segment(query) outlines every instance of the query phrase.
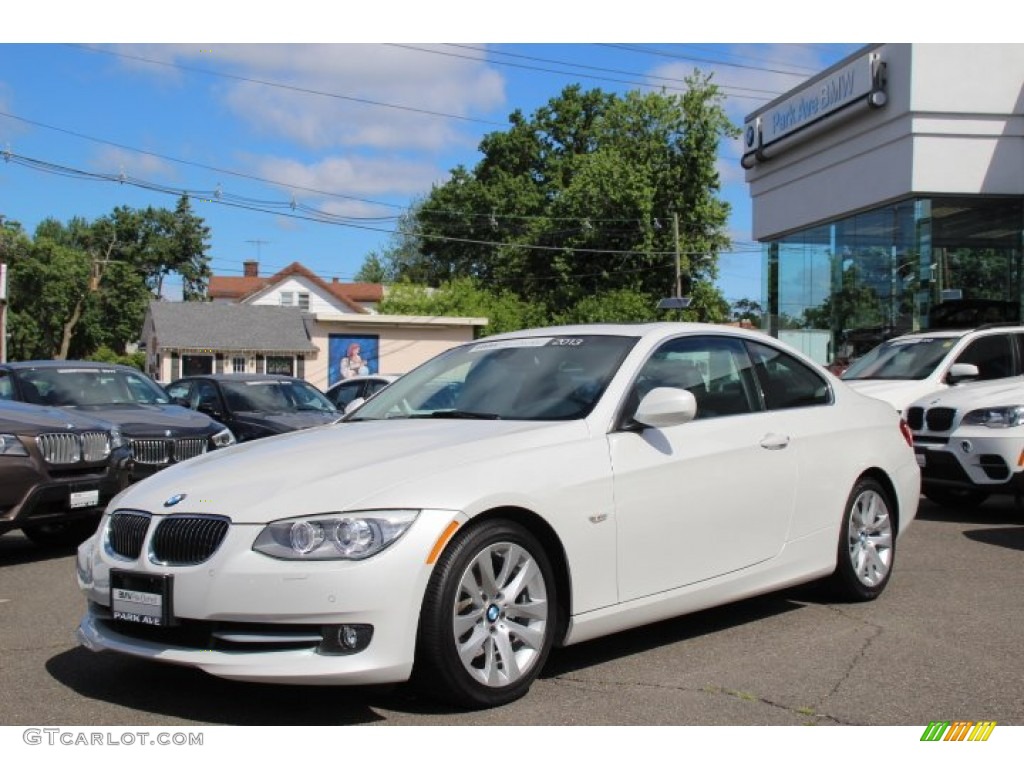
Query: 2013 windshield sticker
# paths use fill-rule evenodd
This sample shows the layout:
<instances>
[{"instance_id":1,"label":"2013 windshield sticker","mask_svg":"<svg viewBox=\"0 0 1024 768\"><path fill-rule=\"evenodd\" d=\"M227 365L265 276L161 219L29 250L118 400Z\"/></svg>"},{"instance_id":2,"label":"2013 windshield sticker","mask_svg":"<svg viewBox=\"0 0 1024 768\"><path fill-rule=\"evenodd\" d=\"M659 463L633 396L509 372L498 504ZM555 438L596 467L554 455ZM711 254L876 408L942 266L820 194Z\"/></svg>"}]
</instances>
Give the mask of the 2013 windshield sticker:
<instances>
[{"instance_id":1,"label":"2013 windshield sticker","mask_svg":"<svg viewBox=\"0 0 1024 768\"><path fill-rule=\"evenodd\" d=\"M550 337L537 337L535 338L526 338L505 340L501 341L485 342L476 345L469 349L470 353L476 353L495 350L513 348L526 348L546 346L553 339Z\"/></svg>"}]
</instances>

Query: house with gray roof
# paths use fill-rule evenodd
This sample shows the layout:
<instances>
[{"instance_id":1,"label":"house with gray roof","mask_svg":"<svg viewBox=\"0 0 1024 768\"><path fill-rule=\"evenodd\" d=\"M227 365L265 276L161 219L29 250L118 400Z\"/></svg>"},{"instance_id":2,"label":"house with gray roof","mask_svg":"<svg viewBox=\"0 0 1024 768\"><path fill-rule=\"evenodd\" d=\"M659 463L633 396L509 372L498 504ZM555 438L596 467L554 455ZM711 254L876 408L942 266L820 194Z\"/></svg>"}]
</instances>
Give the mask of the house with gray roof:
<instances>
[{"instance_id":1,"label":"house with gray roof","mask_svg":"<svg viewBox=\"0 0 1024 768\"><path fill-rule=\"evenodd\" d=\"M318 347L313 343L309 325L311 319L297 307L267 306L228 303L152 301L144 322L142 339L147 355L147 372L159 380L170 381L180 376L207 373L241 372L277 373L305 378L306 359L317 357Z\"/></svg>"},{"instance_id":2,"label":"house with gray roof","mask_svg":"<svg viewBox=\"0 0 1024 768\"><path fill-rule=\"evenodd\" d=\"M146 371L158 381L169 382L181 376L208 373L272 373L297 376L324 390L352 372L352 366L342 364L358 358L361 372L401 374L456 345L472 340L488 319L477 317L416 316L374 314L360 306L331 307L238 303L227 301L199 302L171 302L159 300L151 302L143 324L142 343L147 355Z\"/></svg>"}]
</instances>

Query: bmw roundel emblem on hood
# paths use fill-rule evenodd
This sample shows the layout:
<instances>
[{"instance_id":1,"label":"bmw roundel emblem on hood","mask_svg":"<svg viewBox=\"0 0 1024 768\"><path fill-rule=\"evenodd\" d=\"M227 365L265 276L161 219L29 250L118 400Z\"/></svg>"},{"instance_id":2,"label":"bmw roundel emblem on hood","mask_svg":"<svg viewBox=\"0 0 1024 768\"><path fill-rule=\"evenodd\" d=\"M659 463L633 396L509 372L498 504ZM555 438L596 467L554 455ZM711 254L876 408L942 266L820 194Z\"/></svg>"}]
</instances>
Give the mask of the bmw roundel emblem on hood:
<instances>
[{"instance_id":1,"label":"bmw roundel emblem on hood","mask_svg":"<svg viewBox=\"0 0 1024 768\"><path fill-rule=\"evenodd\" d=\"M175 505L179 503L187 497L187 494L175 494L167 499L164 503L164 507L170 507Z\"/></svg>"}]
</instances>

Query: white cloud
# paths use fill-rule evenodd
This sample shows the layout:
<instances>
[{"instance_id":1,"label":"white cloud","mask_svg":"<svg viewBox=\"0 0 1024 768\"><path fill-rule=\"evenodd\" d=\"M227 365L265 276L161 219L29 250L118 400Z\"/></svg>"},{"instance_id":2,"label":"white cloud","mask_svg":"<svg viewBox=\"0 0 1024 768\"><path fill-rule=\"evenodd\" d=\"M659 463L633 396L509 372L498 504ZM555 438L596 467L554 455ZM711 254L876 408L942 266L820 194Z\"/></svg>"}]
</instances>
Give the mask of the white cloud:
<instances>
[{"instance_id":1,"label":"white cloud","mask_svg":"<svg viewBox=\"0 0 1024 768\"><path fill-rule=\"evenodd\" d=\"M296 196L322 197L312 190L334 195L381 198L393 195L407 196L424 192L443 176L434 165L427 163L395 159L373 158L354 155L327 157L309 165L292 159L275 157L253 158L248 161L256 170L256 175L266 179L271 179L285 188L294 189Z\"/></svg>"},{"instance_id":2,"label":"white cloud","mask_svg":"<svg viewBox=\"0 0 1024 768\"><path fill-rule=\"evenodd\" d=\"M95 151L88 162L91 167L100 173L111 174L118 174L122 172L129 176L149 181L156 181L161 178L168 179L177 178L176 168L173 164L158 157L115 147L106 146Z\"/></svg>"},{"instance_id":3,"label":"white cloud","mask_svg":"<svg viewBox=\"0 0 1024 768\"><path fill-rule=\"evenodd\" d=\"M459 120L502 107L506 98L503 77L484 62L443 55L444 45L415 46L416 50L399 46L362 44L230 45L121 46L119 52L179 63L183 67L230 74L236 77L214 78L214 89L226 106L260 133L283 137L308 148L349 147L438 149L467 141L466 132L479 132L480 124ZM147 71L162 72L161 77L175 77L182 74L172 69L147 67ZM127 58L126 65L143 66Z\"/></svg>"}]
</instances>

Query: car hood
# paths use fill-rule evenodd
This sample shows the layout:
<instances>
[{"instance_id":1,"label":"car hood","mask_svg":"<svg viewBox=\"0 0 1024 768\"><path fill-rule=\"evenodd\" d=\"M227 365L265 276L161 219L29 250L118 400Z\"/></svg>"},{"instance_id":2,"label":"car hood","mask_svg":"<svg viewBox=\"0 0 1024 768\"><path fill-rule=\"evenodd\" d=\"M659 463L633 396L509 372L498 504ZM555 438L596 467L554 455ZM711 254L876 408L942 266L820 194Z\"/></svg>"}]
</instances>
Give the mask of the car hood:
<instances>
[{"instance_id":1,"label":"car hood","mask_svg":"<svg viewBox=\"0 0 1024 768\"><path fill-rule=\"evenodd\" d=\"M472 421L427 419L350 422L293 432L236 445L167 468L129 488L117 501L119 507L146 510L157 514L186 513L224 514L237 523L261 523L283 518L337 511L373 508L397 497L394 491L402 485L410 488L403 504L441 505L436 497L438 484L453 489L445 498L457 496L458 486L468 484L485 465L505 462L510 455L584 439L590 434L585 422ZM430 484L435 497L427 500L410 487L415 484ZM186 497L168 509L164 503L182 493Z\"/></svg>"},{"instance_id":2,"label":"car hood","mask_svg":"<svg viewBox=\"0 0 1024 768\"><path fill-rule=\"evenodd\" d=\"M88 415L56 407L31 405L11 401L5 403L0 409L0 432L35 435L52 432L100 430L107 431L111 428L111 424Z\"/></svg>"},{"instance_id":3,"label":"car hood","mask_svg":"<svg viewBox=\"0 0 1024 768\"><path fill-rule=\"evenodd\" d=\"M842 380L850 387L860 393L889 403L901 413L910 403L930 393L946 389L946 385L937 384L930 380L889 380L867 379Z\"/></svg>"},{"instance_id":4,"label":"car hood","mask_svg":"<svg viewBox=\"0 0 1024 768\"><path fill-rule=\"evenodd\" d=\"M339 412L313 411L300 411L287 413L273 413L237 412L233 423L250 426L273 433L288 432L332 423L341 418L343 414Z\"/></svg>"},{"instance_id":5,"label":"car hood","mask_svg":"<svg viewBox=\"0 0 1024 768\"><path fill-rule=\"evenodd\" d=\"M117 424L125 436L134 438L147 437L166 437L209 435L222 428L214 421L204 414L176 405L118 404L113 405L73 406L65 407L68 412L77 412Z\"/></svg>"},{"instance_id":6,"label":"car hood","mask_svg":"<svg viewBox=\"0 0 1024 768\"><path fill-rule=\"evenodd\" d=\"M1016 377L1009 379L1002 379L961 385L927 395L915 401L912 405L925 408L945 407L957 410L1018 405L1024 405L1024 377Z\"/></svg>"}]
</instances>

